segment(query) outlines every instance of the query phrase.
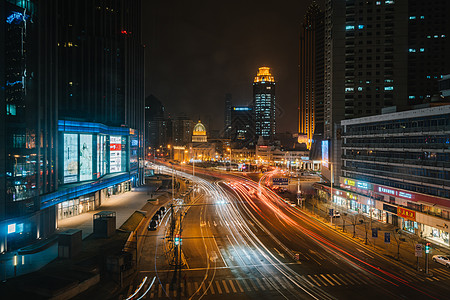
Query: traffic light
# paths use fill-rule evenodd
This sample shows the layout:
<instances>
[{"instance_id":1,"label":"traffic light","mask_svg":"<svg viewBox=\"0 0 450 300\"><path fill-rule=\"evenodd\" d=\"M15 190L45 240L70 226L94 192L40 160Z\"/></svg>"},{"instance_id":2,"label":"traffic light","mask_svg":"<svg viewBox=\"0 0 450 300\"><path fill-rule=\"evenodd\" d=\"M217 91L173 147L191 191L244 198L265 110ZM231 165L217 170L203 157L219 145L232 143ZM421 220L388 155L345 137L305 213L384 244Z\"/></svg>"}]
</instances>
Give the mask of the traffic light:
<instances>
[{"instance_id":1,"label":"traffic light","mask_svg":"<svg viewBox=\"0 0 450 300\"><path fill-rule=\"evenodd\" d=\"M176 234L174 239L174 243L177 247L180 243L180 238L179 234Z\"/></svg>"},{"instance_id":2,"label":"traffic light","mask_svg":"<svg viewBox=\"0 0 450 300\"><path fill-rule=\"evenodd\" d=\"M428 253L426 254L430 253L431 245L432 244L428 242L427 244L426 242L425 249L425 253Z\"/></svg>"}]
</instances>

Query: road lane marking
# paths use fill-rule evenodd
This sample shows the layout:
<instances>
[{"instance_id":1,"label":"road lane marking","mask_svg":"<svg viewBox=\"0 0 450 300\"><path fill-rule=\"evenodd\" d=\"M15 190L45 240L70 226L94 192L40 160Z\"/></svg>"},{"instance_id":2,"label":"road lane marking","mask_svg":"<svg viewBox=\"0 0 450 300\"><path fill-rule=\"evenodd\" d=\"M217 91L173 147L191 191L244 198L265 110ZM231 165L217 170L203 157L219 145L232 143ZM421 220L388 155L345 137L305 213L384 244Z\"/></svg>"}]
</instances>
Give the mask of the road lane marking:
<instances>
[{"instance_id":1,"label":"road lane marking","mask_svg":"<svg viewBox=\"0 0 450 300\"><path fill-rule=\"evenodd\" d=\"M233 283L231 279L230 278L229 283L234 293L238 293L237 292L236 288L235 288Z\"/></svg>"},{"instance_id":2,"label":"road lane marking","mask_svg":"<svg viewBox=\"0 0 450 300\"><path fill-rule=\"evenodd\" d=\"M280 256L283 258L285 258L285 255L280 252L277 248L273 248L278 254Z\"/></svg>"},{"instance_id":3,"label":"road lane marking","mask_svg":"<svg viewBox=\"0 0 450 300\"><path fill-rule=\"evenodd\" d=\"M316 285L320 287L322 285L314 279L311 275L307 275L310 280L311 278L311 282L312 280Z\"/></svg>"},{"instance_id":4,"label":"road lane marking","mask_svg":"<svg viewBox=\"0 0 450 300\"><path fill-rule=\"evenodd\" d=\"M162 294L162 286L160 283L158 286L158 298L161 298Z\"/></svg>"},{"instance_id":5,"label":"road lane marking","mask_svg":"<svg viewBox=\"0 0 450 300\"><path fill-rule=\"evenodd\" d=\"M332 276L334 276L344 283L346 285L350 284L349 283L349 280L346 280L342 274L335 274Z\"/></svg>"},{"instance_id":6,"label":"road lane marking","mask_svg":"<svg viewBox=\"0 0 450 300\"><path fill-rule=\"evenodd\" d=\"M215 281L217 289L220 295L221 293L222 295L222 290L220 286L219 281Z\"/></svg>"},{"instance_id":7,"label":"road lane marking","mask_svg":"<svg viewBox=\"0 0 450 300\"><path fill-rule=\"evenodd\" d=\"M255 278L255 279L262 291L265 291L266 289L262 283L258 278Z\"/></svg>"},{"instance_id":8,"label":"road lane marking","mask_svg":"<svg viewBox=\"0 0 450 300\"><path fill-rule=\"evenodd\" d=\"M281 279L277 277L273 277L272 283L277 282L278 282L278 284L282 286L283 289L287 289L287 288Z\"/></svg>"},{"instance_id":9,"label":"road lane marking","mask_svg":"<svg viewBox=\"0 0 450 300\"><path fill-rule=\"evenodd\" d=\"M335 279L329 274L324 274L333 281L337 283L335 284L342 285L339 281L335 281L337 280Z\"/></svg>"},{"instance_id":10,"label":"road lane marking","mask_svg":"<svg viewBox=\"0 0 450 300\"><path fill-rule=\"evenodd\" d=\"M213 282L209 281L209 290L210 290L212 295L216 294L215 293L214 286L213 287Z\"/></svg>"},{"instance_id":11,"label":"road lane marking","mask_svg":"<svg viewBox=\"0 0 450 300\"><path fill-rule=\"evenodd\" d=\"M222 280L222 283L224 287L226 293L228 294L230 292L226 284L225 280Z\"/></svg>"},{"instance_id":12,"label":"road lane marking","mask_svg":"<svg viewBox=\"0 0 450 300\"><path fill-rule=\"evenodd\" d=\"M201 286L202 290L204 295L207 295L207 290L205 282L203 282Z\"/></svg>"},{"instance_id":13,"label":"road lane marking","mask_svg":"<svg viewBox=\"0 0 450 300\"><path fill-rule=\"evenodd\" d=\"M273 286L275 285L272 281L274 280L270 280L266 278L262 278L262 280L260 280L264 283L262 284L265 284L268 290L273 290Z\"/></svg>"},{"instance_id":14,"label":"road lane marking","mask_svg":"<svg viewBox=\"0 0 450 300\"><path fill-rule=\"evenodd\" d=\"M238 287L241 293L242 292L243 294L244 291L241 285L242 284L240 284L238 279L236 279L236 282Z\"/></svg>"},{"instance_id":15,"label":"road lane marking","mask_svg":"<svg viewBox=\"0 0 450 300\"><path fill-rule=\"evenodd\" d=\"M194 282L195 292L199 291L199 286L197 282Z\"/></svg>"},{"instance_id":16,"label":"road lane marking","mask_svg":"<svg viewBox=\"0 0 450 300\"><path fill-rule=\"evenodd\" d=\"M246 289L246 290L250 292L251 290L245 279L242 279L242 281Z\"/></svg>"},{"instance_id":17,"label":"road lane marking","mask_svg":"<svg viewBox=\"0 0 450 300\"><path fill-rule=\"evenodd\" d=\"M329 285L318 276L319 275L314 274L315 277L322 285L327 286Z\"/></svg>"},{"instance_id":18,"label":"road lane marking","mask_svg":"<svg viewBox=\"0 0 450 300\"><path fill-rule=\"evenodd\" d=\"M285 282L286 286L290 288L291 289L293 289L294 288L288 279L284 277L282 277L281 280Z\"/></svg>"}]
</instances>

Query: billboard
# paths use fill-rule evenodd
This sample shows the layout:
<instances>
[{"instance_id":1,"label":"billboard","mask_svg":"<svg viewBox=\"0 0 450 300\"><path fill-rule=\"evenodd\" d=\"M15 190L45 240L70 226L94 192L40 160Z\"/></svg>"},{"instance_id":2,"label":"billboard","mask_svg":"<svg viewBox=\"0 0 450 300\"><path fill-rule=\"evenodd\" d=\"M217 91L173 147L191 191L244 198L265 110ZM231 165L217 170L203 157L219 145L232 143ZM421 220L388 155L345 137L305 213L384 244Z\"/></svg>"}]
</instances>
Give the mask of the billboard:
<instances>
[{"instance_id":1,"label":"billboard","mask_svg":"<svg viewBox=\"0 0 450 300\"><path fill-rule=\"evenodd\" d=\"M79 156L80 166L79 164L80 172L80 181L88 180L92 179L93 172L92 149L93 149L92 136L91 134L80 134L79 151Z\"/></svg>"},{"instance_id":2,"label":"billboard","mask_svg":"<svg viewBox=\"0 0 450 300\"><path fill-rule=\"evenodd\" d=\"M63 170L64 178L64 183L70 183L78 181L78 134L64 134L64 149L63 153L64 157L64 172Z\"/></svg>"},{"instance_id":3,"label":"billboard","mask_svg":"<svg viewBox=\"0 0 450 300\"><path fill-rule=\"evenodd\" d=\"M106 169L107 165L107 159L106 136L102 135L98 135L97 138L97 178L101 177L107 173Z\"/></svg>"},{"instance_id":4,"label":"billboard","mask_svg":"<svg viewBox=\"0 0 450 300\"><path fill-rule=\"evenodd\" d=\"M322 164L327 168L329 167L329 163L328 165L329 159L329 142L328 140L324 140L323 142L322 140Z\"/></svg>"},{"instance_id":5,"label":"billboard","mask_svg":"<svg viewBox=\"0 0 450 300\"><path fill-rule=\"evenodd\" d=\"M121 172L122 160L122 155L121 157L122 151L122 140L121 136L110 136L110 173L119 172Z\"/></svg>"}]
</instances>

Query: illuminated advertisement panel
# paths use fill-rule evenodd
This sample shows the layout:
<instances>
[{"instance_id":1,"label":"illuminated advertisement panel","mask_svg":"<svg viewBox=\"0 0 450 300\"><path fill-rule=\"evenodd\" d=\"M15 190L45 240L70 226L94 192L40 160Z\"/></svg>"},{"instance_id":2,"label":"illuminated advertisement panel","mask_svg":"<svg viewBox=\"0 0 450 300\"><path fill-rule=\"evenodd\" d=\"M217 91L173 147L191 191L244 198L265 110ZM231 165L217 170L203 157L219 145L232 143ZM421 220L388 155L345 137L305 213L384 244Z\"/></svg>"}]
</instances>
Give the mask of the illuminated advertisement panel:
<instances>
[{"instance_id":1,"label":"illuminated advertisement panel","mask_svg":"<svg viewBox=\"0 0 450 300\"><path fill-rule=\"evenodd\" d=\"M102 135L98 135L97 138L97 178L98 178L106 174L107 161L106 140L106 136Z\"/></svg>"},{"instance_id":2,"label":"illuminated advertisement panel","mask_svg":"<svg viewBox=\"0 0 450 300\"><path fill-rule=\"evenodd\" d=\"M110 136L110 173L119 172L121 171L121 166L122 162L121 159L121 155L122 141L121 136Z\"/></svg>"},{"instance_id":3,"label":"illuminated advertisement panel","mask_svg":"<svg viewBox=\"0 0 450 300\"><path fill-rule=\"evenodd\" d=\"M128 157L127 158L128 150L127 152L128 148L127 141L128 140L126 136L122 136L121 143L121 162L122 160L121 167L121 171L127 171Z\"/></svg>"},{"instance_id":4,"label":"illuminated advertisement panel","mask_svg":"<svg viewBox=\"0 0 450 300\"><path fill-rule=\"evenodd\" d=\"M323 142L322 140L322 163L326 168L330 167L328 166L329 158L329 142L328 140L324 140Z\"/></svg>"},{"instance_id":5,"label":"illuminated advertisement panel","mask_svg":"<svg viewBox=\"0 0 450 300\"><path fill-rule=\"evenodd\" d=\"M92 180L93 170L92 152L93 146L92 139L92 135L88 134L80 134L80 142L79 146L80 146L79 152L80 160L80 181L88 180Z\"/></svg>"},{"instance_id":6,"label":"illuminated advertisement panel","mask_svg":"<svg viewBox=\"0 0 450 300\"><path fill-rule=\"evenodd\" d=\"M64 134L64 183L68 183L75 182L78 180L78 134Z\"/></svg>"}]
</instances>

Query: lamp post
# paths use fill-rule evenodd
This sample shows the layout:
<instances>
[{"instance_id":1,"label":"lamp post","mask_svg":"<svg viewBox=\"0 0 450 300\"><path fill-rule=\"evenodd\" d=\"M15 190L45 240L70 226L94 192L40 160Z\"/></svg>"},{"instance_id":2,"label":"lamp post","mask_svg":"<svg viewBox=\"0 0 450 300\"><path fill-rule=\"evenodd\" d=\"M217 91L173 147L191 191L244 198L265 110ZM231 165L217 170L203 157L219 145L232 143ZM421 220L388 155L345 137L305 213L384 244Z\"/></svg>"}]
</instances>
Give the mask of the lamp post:
<instances>
[{"instance_id":1,"label":"lamp post","mask_svg":"<svg viewBox=\"0 0 450 300\"><path fill-rule=\"evenodd\" d=\"M230 160L229 158L230 164L230 173L232 169L232 154L231 150L232 152L231 148L227 148L228 152L229 150L230 156Z\"/></svg>"}]
</instances>

